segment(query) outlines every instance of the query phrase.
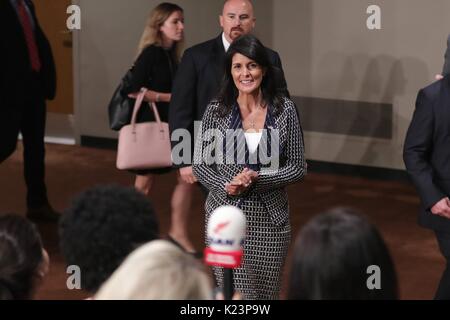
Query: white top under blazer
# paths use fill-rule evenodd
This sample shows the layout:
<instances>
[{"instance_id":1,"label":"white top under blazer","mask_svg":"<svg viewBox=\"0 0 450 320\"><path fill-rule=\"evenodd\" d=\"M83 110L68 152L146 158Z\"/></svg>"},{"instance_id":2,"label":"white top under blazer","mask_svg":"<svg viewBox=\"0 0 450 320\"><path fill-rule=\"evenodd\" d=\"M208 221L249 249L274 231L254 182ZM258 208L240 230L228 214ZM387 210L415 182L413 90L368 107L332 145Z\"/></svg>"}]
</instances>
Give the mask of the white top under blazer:
<instances>
[{"instance_id":1,"label":"white top under blazer","mask_svg":"<svg viewBox=\"0 0 450 320\"><path fill-rule=\"evenodd\" d=\"M256 151L262 136L262 131L260 132L244 132L247 145L248 148L250 153L254 153Z\"/></svg>"}]
</instances>

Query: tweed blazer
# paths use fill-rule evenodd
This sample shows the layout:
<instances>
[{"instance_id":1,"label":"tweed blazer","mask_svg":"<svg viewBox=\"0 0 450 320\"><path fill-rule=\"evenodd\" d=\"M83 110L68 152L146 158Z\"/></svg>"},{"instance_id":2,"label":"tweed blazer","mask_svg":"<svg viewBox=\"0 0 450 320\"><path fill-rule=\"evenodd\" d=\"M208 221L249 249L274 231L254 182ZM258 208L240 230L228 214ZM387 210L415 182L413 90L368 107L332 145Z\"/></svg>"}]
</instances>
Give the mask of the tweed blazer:
<instances>
[{"instance_id":1,"label":"tweed blazer","mask_svg":"<svg viewBox=\"0 0 450 320\"><path fill-rule=\"evenodd\" d=\"M275 114L270 105L267 113L266 124L258 149L259 154L262 155L258 161L260 165L258 179L246 192L237 196L229 196L225 190L225 184L229 182L246 167L248 167L248 149L245 143L245 138L242 130L234 134L234 139L229 139L233 116L233 111L224 117L217 114L221 104L216 101L211 102L207 108L202 120L195 146L193 169L194 174L198 179L209 191L206 207L212 210L222 205L230 205L239 206L240 202L256 195L264 203L273 223L277 225L285 224L288 220L288 199L285 187L302 179L306 173L303 136L295 105L290 99L284 97L282 110ZM238 153L242 146L244 149L246 158L244 162L240 161ZM230 140L233 147L234 152L229 153ZM272 119L268 126L268 119Z\"/></svg>"}]
</instances>

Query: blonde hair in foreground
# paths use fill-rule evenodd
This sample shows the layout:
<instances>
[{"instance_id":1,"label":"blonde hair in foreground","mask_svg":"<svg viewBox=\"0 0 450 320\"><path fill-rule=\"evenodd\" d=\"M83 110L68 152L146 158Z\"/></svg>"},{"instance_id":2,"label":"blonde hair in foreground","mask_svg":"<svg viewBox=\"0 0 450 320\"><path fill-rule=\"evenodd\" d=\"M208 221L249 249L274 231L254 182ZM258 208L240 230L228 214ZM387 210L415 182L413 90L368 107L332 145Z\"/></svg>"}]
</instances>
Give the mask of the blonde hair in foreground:
<instances>
[{"instance_id":1,"label":"blonde hair in foreground","mask_svg":"<svg viewBox=\"0 0 450 320\"><path fill-rule=\"evenodd\" d=\"M138 56L142 52L144 48L153 44L158 46L162 46L162 34L160 30L161 27L164 23L170 16L174 12L178 11L183 13L183 9L179 6L175 4L164 2L155 7L150 13L145 25L144 30L139 43L138 48ZM175 52L177 61L179 61L181 56L183 45L183 41L175 42Z\"/></svg>"},{"instance_id":2,"label":"blonde hair in foreground","mask_svg":"<svg viewBox=\"0 0 450 320\"><path fill-rule=\"evenodd\" d=\"M203 300L212 299L212 284L210 278L206 272L203 265L196 260L191 256L169 242L164 240L155 240L143 245L130 254L122 264L102 286L95 297L96 300Z\"/></svg>"}]
</instances>

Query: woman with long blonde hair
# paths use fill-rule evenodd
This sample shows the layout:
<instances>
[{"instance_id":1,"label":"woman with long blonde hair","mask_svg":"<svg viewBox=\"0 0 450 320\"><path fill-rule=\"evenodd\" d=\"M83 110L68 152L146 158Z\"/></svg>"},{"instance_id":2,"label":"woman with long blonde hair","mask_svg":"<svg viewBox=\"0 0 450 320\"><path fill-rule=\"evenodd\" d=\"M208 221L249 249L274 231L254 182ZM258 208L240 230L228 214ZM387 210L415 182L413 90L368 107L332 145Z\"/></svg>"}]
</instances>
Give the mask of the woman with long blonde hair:
<instances>
[{"instance_id":1,"label":"woman with long blonde hair","mask_svg":"<svg viewBox=\"0 0 450 320\"><path fill-rule=\"evenodd\" d=\"M133 67L130 88L124 93L135 98L142 87L148 89L144 100L155 102L162 122L168 122L168 113L172 84L180 57L184 35L184 21L183 10L180 6L170 3L161 3L152 10L148 19L138 47L138 56ZM195 253L194 247L188 237L188 216L191 204L193 186L184 182L178 176L178 182L173 193L171 203L171 226L169 232L169 238L187 251ZM147 195L150 193L154 180L154 175L166 173L171 171L171 167L162 169L132 170L136 174L135 185L136 189ZM138 122L154 121L154 117L149 108L141 108L138 115Z\"/></svg>"}]
</instances>

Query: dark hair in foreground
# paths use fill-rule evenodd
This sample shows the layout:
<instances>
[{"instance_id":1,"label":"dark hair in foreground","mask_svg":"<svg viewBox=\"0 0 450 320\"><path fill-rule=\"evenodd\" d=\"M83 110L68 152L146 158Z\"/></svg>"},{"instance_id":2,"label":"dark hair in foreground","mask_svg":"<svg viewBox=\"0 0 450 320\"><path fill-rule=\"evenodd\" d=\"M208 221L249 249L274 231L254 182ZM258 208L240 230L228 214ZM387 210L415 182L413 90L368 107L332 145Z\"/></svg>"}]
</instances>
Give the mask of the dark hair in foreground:
<instances>
[{"instance_id":1,"label":"dark hair in foreground","mask_svg":"<svg viewBox=\"0 0 450 320\"><path fill-rule=\"evenodd\" d=\"M113 273L126 257L130 253L139 246L159 237L159 230L157 220L151 203L144 195L132 188L117 186L100 186L88 190L80 194L72 203L61 218L59 228L61 249L67 265L76 265L80 267L82 288L92 293L96 292L102 283Z\"/></svg>"},{"instance_id":2,"label":"dark hair in foreground","mask_svg":"<svg viewBox=\"0 0 450 320\"><path fill-rule=\"evenodd\" d=\"M43 259L42 244L40 235L35 225L26 219L18 215L12 214L0 215L0 300L23 300L32 299L37 276L38 269Z\"/></svg>"},{"instance_id":3,"label":"dark hair in foreground","mask_svg":"<svg viewBox=\"0 0 450 320\"><path fill-rule=\"evenodd\" d=\"M267 50L259 40L251 34L247 34L240 37L233 41L226 54L224 66L224 74L220 91L216 99L221 104L220 115L224 116L229 113L234 105L239 94L234 82L231 72L233 56L238 53L243 55L259 64L265 72L261 85L262 97L265 103L273 106L276 114L282 109L283 105L281 91L277 89L277 78L276 74L280 71L273 66L268 57Z\"/></svg>"},{"instance_id":4,"label":"dark hair in foreground","mask_svg":"<svg viewBox=\"0 0 450 320\"><path fill-rule=\"evenodd\" d=\"M312 219L301 231L296 241L293 262L291 267L288 294L288 299L322 300L337 299L375 300L380 299L398 299L397 279L394 266L387 248L378 231L365 219L350 209L336 208ZM381 289L369 289L367 283L375 284L369 278L373 275L373 271L368 272L368 267L374 265L380 268Z\"/></svg>"}]
</instances>

